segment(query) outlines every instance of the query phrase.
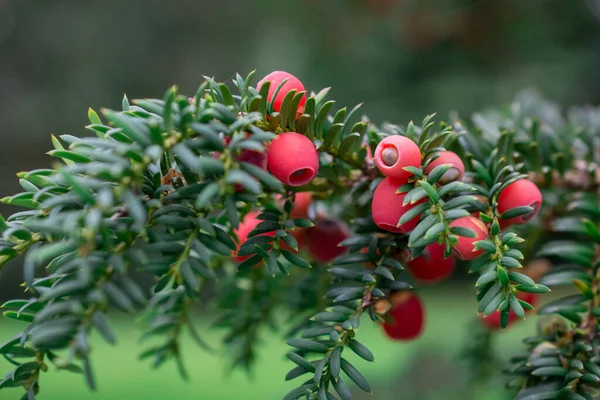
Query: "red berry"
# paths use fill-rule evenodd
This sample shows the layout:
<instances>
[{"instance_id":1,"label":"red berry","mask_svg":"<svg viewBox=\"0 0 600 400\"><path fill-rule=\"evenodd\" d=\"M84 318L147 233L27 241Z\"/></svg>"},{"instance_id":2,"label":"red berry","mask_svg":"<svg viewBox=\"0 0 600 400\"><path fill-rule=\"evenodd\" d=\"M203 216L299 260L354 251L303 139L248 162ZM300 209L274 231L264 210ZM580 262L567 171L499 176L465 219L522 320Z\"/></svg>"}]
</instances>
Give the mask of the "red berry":
<instances>
[{"instance_id":1,"label":"red berry","mask_svg":"<svg viewBox=\"0 0 600 400\"><path fill-rule=\"evenodd\" d=\"M485 224L477 218L472 216L467 216L456 219L449 224L450 227L461 227L468 228L474 231L476 236L474 237L458 236L458 244L452 249L460 260L471 260L477 257L483 253L483 250L479 250L475 251L475 242L486 239L488 235L488 230Z\"/></svg>"},{"instance_id":2,"label":"red berry","mask_svg":"<svg viewBox=\"0 0 600 400\"><path fill-rule=\"evenodd\" d=\"M376 148L374 156L375 162L380 171L385 175L405 183L413 174L402 168L409 166L419 168L421 163L421 153L419 147L410 139L404 136L397 135L387 137L380 142Z\"/></svg>"},{"instance_id":3,"label":"red berry","mask_svg":"<svg viewBox=\"0 0 600 400\"><path fill-rule=\"evenodd\" d=\"M247 214L241 222L238 227L234 232L238 238L237 246L237 250L233 252L233 257L235 261L240 262L244 261L250 257L249 255L245 256L236 256L237 252L248 238L248 234L262 221L256 218L260 214L258 211L254 211ZM260 236L268 236L272 237L275 236L275 231L262 234Z\"/></svg>"},{"instance_id":4,"label":"red berry","mask_svg":"<svg viewBox=\"0 0 600 400\"><path fill-rule=\"evenodd\" d=\"M251 150L244 149L241 153L236 159L241 162L246 162L250 164L254 165L264 170L267 170L268 158L266 152L262 152Z\"/></svg>"},{"instance_id":5,"label":"red berry","mask_svg":"<svg viewBox=\"0 0 600 400\"><path fill-rule=\"evenodd\" d=\"M346 226L342 221L329 217L320 217L316 222L315 226L306 230L306 241L308 250L315 260L322 263L327 263L346 252L347 248L338 245L349 236L348 230Z\"/></svg>"},{"instance_id":6,"label":"red berry","mask_svg":"<svg viewBox=\"0 0 600 400\"><path fill-rule=\"evenodd\" d=\"M482 322L487 329L492 330L497 330L501 329L501 311L497 311L484 318L481 313ZM539 295L533 293L529 293L519 292L517 298L527 302L535 307L539 300ZM517 322L521 319L511 310L509 313L509 317L507 327L508 327ZM531 312L531 310L526 310L526 314Z\"/></svg>"},{"instance_id":7,"label":"red berry","mask_svg":"<svg viewBox=\"0 0 600 400\"><path fill-rule=\"evenodd\" d=\"M501 226L506 227L513 224L524 224L533 218L538 214L542 204L542 195L535 183L527 179L520 179L508 185L500 194L497 201L498 205L497 209L501 214L516 207L525 206L529 206L533 208L531 212L517 217L505 220L501 220Z\"/></svg>"},{"instance_id":8,"label":"red berry","mask_svg":"<svg viewBox=\"0 0 600 400\"><path fill-rule=\"evenodd\" d=\"M393 321L383 323L383 329L388 337L395 340L406 341L415 339L422 333L424 326L424 308L420 299L416 294L407 292L401 292L391 296L392 309L387 313Z\"/></svg>"},{"instance_id":9,"label":"red berry","mask_svg":"<svg viewBox=\"0 0 600 400\"><path fill-rule=\"evenodd\" d=\"M305 218L309 217L308 216L308 211L310 206L312 202L312 193L308 192L299 192L295 194L294 207L291 212L291 219Z\"/></svg>"},{"instance_id":10,"label":"red berry","mask_svg":"<svg viewBox=\"0 0 600 400\"><path fill-rule=\"evenodd\" d=\"M438 184L443 185L450 183L454 181L458 181L462 179L464 175L465 169L464 164L460 158L456 153L449 151L439 151L439 157L434 160L428 165L426 169L426 173L428 174L436 167L440 165L448 164L452 164L452 167L446 171L438 181Z\"/></svg>"},{"instance_id":11,"label":"red berry","mask_svg":"<svg viewBox=\"0 0 600 400\"><path fill-rule=\"evenodd\" d=\"M397 226L399 219L408 211L417 205L426 201L423 199L414 204L402 205L407 193L396 194L397 189L403 184L387 176L379 183L374 192L372 203L372 218L378 227L387 231L397 233L406 233L414 229L419 222L420 216L417 216L401 225Z\"/></svg>"},{"instance_id":12,"label":"red berry","mask_svg":"<svg viewBox=\"0 0 600 400\"><path fill-rule=\"evenodd\" d=\"M306 184L312 180L317 174L319 167L319 158L318 153L312 141L302 134L291 132L285 133L280 133L270 144L268 151L268 169L276 178L286 185L291 186L301 186Z\"/></svg>"},{"instance_id":13,"label":"red berry","mask_svg":"<svg viewBox=\"0 0 600 400\"><path fill-rule=\"evenodd\" d=\"M273 103L273 107L274 111L279 112L283 101L285 97L290 91L295 89L296 93L305 91L305 87L299 79L290 73L283 71L274 71L263 78L257 85L257 90L259 91L263 84L270 80L269 92L268 90L267 101L271 101L278 87L283 80L287 79L287 81L281 88L277 94ZM300 101L299 105L299 109L303 110L306 99L306 95L304 95Z\"/></svg>"},{"instance_id":14,"label":"red berry","mask_svg":"<svg viewBox=\"0 0 600 400\"><path fill-rule=\"evenodd\" d=\"M408 267L415 279L424 283L435 283L443 280L449 277L454 270L456 262L453 256L445 259L445 246L437 243L432 243L426 247L424 252L419 256L409 262Z\"/></svg>"}]
</instances>

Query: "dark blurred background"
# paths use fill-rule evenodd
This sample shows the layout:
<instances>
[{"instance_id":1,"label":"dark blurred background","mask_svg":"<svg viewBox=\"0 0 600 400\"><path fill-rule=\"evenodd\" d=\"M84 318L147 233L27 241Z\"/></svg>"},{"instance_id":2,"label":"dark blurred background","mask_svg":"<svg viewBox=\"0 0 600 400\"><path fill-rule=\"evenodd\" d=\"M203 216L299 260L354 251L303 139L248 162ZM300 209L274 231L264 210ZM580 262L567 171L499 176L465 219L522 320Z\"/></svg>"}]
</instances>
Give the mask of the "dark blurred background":
<instances>
[{"instance_id":1,"label":"dark blurred background","mask_svg":"<svg viewBox=\"0 0 600 400\"><path fill-rule=\"evenodd\" d=\"M443 118L453 109L465 116L483 106L507 103L520 88L532 87L562 105L600 103L600 0L240 0L218 1L182 0L0 0L0 194L0 198L19 191L15 172L49 166L50 133L85 135L86 108L118 107L124 92L129 98L160 97L171 84L178 84L185 93L194 94L203 74L227 81L236 71L243 75L256 68L260 77L273 70L284 69L298 76L310 91L332 86L331 97L343 106L366 102L362 111L377 122L388 121L399 123L422 119L427 113L438 112ZM20 261L5 267L0 284L0 299L19 293ZM240 380L242 390L255 390L247 399L269 397L249 381ZM135 394L111 393L107 382L103 388L106 398L143 399ZM472 304L472 292L456 291L468 300L445 303L445 307ZM455 280L457 288L471 288L470 284ZM0 212L6 215L14 211L0 204ZM212 398L230 398L217 391ZM279 370L273 380L282 384ZM88 398L86 393L75 398Z\"/></svg>"}]
</instances>

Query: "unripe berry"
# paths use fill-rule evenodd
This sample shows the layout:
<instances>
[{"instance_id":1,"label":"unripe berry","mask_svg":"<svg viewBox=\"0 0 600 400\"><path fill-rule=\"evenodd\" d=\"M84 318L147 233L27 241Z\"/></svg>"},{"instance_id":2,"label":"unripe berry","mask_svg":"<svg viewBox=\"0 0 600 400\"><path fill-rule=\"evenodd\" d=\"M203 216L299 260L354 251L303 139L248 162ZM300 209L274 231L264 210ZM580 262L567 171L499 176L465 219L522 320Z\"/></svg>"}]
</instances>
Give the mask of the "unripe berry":
<instances>
[{"instance_id":1,"label":"unripe berry","mask_svg":"<svg viewBox=\"0 0 600 400\"><path fill-rule=\"evenodd\" d=\"M399 135L394 135L384 138L376 147L374 156L375 162L379 170L386 176L406 183L412 174L402 168L409 166L419 168L421 163L421 153L417 144L407 137Z\"/></svg>"},{"instance_id":2,"label":"unripe berry","mask_svg":"<svg viewBox=\"0 0 600 400\"><path fill-rule=\"evenodd\" d=\"M234 232L238 238L237 247L236 251L233 252L233 257L235 261L240 262L244 261L250 257L250 255L242 256L237 256L237 250L238 252L245 241L246 241L250 232L262 221L257 218L260 213L256 210L245 215L238 227ZM261 234L260 236L267 236L274 237L276 232L274 231Z\"/></svg>"},{"instance_id":3,"label":"unripe berry","mask_svg":"<svg viewBox=\"0 0 600 400\"><path fill-rule=\"evenodd\" d=\"M487 329L492 330L497 330L501 329L501 311L497 311L484 318L481 313L482 322ZM532 293L519 292L517 298L527 302L535 307L539 300L539 295ZM522 320L511 310L509 313L507 328L516 322ZM526 310L526 314L531 312L531 310Z\"/></svg>"},{"instance_id":4,"label":"unripe berry","mask_svg":"<svg viewBox=\"0 0 600 400\"><path fill-rule=\"evenodd\" d=\"M500 194L497 201L498 203L497 209L501 214L516 207L525 206L529 206L534 209L527 214L506 220L501 220L501 226L504 227L514 224L524 224L530 220L538 214L542 204L542 195L535 183L527 179L520 179L508 185Z\"/></svg>"},{"instance_id":5,"label":"unripe berry","mask_svg":"<svg viewBox=\"0 0 600 400\"><path fill-rule=\"evenodd\" d=\"M452 255L448 258L444 258L445 252L445 244L432 243L426 247L424 252L419 256L412 260L408 264L408 268L416 280L425 283L435 283L443 280L449 277L455 269L456 261Z\"/></svg>"},{"instance_id":6,"label":"unripe berry","mask_svg":"<svg viewBox=\"0 0 600 400\"><path fill-rule=\"evenodd\" d=\"M374 312L380 315L383 315L387 313L392 307L392 305L390 301L386 299L379 299L375 302L374 307Z\"/></svg>"},{"instance_id":7,"label":"unripe berry","mask_svg":"<svg viewBox=\"0 0 600 400\"><path fill-rule=\"evenodd\" d=\"M312 141L305 136L301 134L293 132L280 133L270 144L268 150L268 169L276 178L286 185L291 186L301 186L310 182L317 174L319 167L319 158L318 153Z\"/></svg>"},{"instance_id":8,"label":"unripe berry","mask_svg":"<svg viewBox=\"0 0 600 400\"><path fill-rule=\"evenodd\" d=\"M292 219L307 218L308 216L308 211L310 206L312 202L312 192L299 192L295 194L294 206L292 210L290 215Z\"/></svg>"},{"instance_id":9,"label":"unripe berry","mask_svg":"<svg viewBox=\"0 0 600 400\"><path fill-rule=\"evenodd\" d=\"M283 101L285 97L290 91L295 89L296 93L305 91L305 87L299 79L290 73L283 71L274 71L266 76L258 82L257 89L259 92L263 84L270 80L269 92L268 90L267 101L270 102L274 95L277 88L283 80L287 79L286 83L281 88L277 94L273 103L273 107L274 111L279 112ZM306 101L306 95L304 95L299 103L299 109L303 109Z\"/></svg>"},{"instance_id":10,"label":"unripe berry","mask_svg":"<svg viewBox=\"0 0 600 400\"><path fill-rule=\"evenodd\" d=\"M395 294L390 297L392 307L388 313L392 321L383 323L383 329L386 335L393 340L406 341L415 339L422 333L424 326L424 308L420 299L416 294L407 292L401 292Z\"/></svg>"},{"instance_id":11,"label":"unripe berry","mask_svg":"<svg viewBox=\"0 0 600 400\"><path fill-rule=\"evenodd\" d=\"M456 219L449 224L450 227L461 227L468 228L474 231L476 236L474 237L458 236L458 244L452 249L460 260L471 260L477 257L483 253L483 250L479 250L475 251L475 242L486 239L488 235L488 230L485 224L477 218L472 216L467 216Z\"/></svg>"},{"instance_id":12,"label":"unripe berry","mask_svg":"<svg viewBox=\"0 0 600 400\"><path fill-rule=\"evenodd\" d=\"M449 151L439 151L439 157L434 160L428 165L426 169L426 173L428 174L435 168L440 165L448 164L452 164L452 168L451 166L438 181L438 184L443 185L450 183L454 181L459 181L464 177L465 167L463 162L457 154L453 152Z\"/></svg>"},{"instance_id":13,"label":"unripe berry","mask_svg":"<svg viewBox=\"0 0 600 400\"><path fill-rule=\"evenodd\" d=\"M379 183L374 192L372 203L372 216L373 220L378 227L387 231L397 233L407 233L414 229L419 222L420 216L417 216L397 227L399 219L408 211L417 205L426 201L423 199L414 204L402 205L407 193L396 194L397 189L403 184L387 176Z\"/></svg>"},{"instance_id":14,"label":"unripe berry","mask_svg":"<svg viewBox=\"0 0 600 400\"><path fill-rule=\"evenodd\" d=\"M317 221L315 226L306 230L306 242L308 250L315 260L322 263L327 263L346 252L347 248L338 246L338 245L349 236L348 227L341 221L330 217L322 216Z\"/></svg>"}]
</instances>

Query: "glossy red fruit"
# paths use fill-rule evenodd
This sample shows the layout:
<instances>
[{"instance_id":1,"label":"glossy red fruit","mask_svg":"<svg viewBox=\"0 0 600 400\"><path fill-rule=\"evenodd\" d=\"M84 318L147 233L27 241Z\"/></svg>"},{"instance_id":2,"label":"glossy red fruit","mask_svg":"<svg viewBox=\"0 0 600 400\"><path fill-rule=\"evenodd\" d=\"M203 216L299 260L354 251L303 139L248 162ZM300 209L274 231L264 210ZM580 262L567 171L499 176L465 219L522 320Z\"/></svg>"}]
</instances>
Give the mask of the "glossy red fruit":
<instances>
[{"instance_id":1,"label":"glossy red fruit","mask_svg":"<svg viewBox=\"0 0 600 400\"><path fill-rule=\"evenodd\" d=\"M457 154L453 152L449 151L441 151L438 158L437 158L428 165L426 169L426 173L428 174L435 168L440 165L448 164L452 164L452 167L446 171L438 181L438 184L443 185L450 183L454 181L459 181L464 177L465 167L463 162Z\"/></svg>"},{"instance_id":2,"label":"glossy red fruit","mask_svg":"<svg viewBox=\"0 0 600 400\"><path fill-rule=\"evenodd\" d=\"M305 136L301 134L293 132L280 133L270 144L268 150L268 169L276 178L286 185L291 186L301 186L310 182L317 174L319 167L319 157L315 146L312 141Z\"/></svg>"},{"instance_id":3,"label":"glossy red fruit","mask_svg":"<svg viewBox=\"0 0 600 400\"><path fill-rule=\"evenodd\" d=\"M372 216L373 220L378 227L387 231L397 233L407 233L414 229L419 222L420 216L417 216L397 227L399 219L408 211L417 205L422 203L426 200L422 199L414 204L402 205L407 193L396 194L397 189L402 185L402 182L397 181L387 176L379 183L374 192L372 203Z\"/></svg>"},{"instance_id":4,"label":"glossy red fruit","mask_svg":"<svg viewBox=\"0 0 600 400\"><path fill-rule=\"evenodd\" d=\"M425 313L423 305L420 299L416 294L407 292L401 292L391 296L392 307L387 314L393 321L383 323L383 330L388 337L394 340L407 341L416 339L423 331L425 323Z\"/></svg>"},{"instance_id":5,"label":"glossy red fruit","mask_svg":"<svg viewBox=\"0 0 600 400\"><path fill-rule=\"evenodd\" d=\"M233 259L238 262L241 262L249 258L251 256L238 256L236 255L239 250L248 237L248 235L258 224L262 222L261 220L257 219L257 217L260 213L258 211L254 211L247 214L241 222L238 227L234 232L238 238L237 247L236 251L233 252ZM275 231L262 234L260 236L266 236L275 237Z\"/></svg>"},{"instance_id":6,"label":"glossy red fruit","mask_svg":"<svg viewBox=\"0 0 600 400\"><path fill-rule=\"evenodd\" d=\"M308 250L315 260L322 263L327 263L347 252L347 247L340 247L339 244L349 236L348 227L341 221L331 217L319 217L314 227L308 228L305 234L305 238Z\"/></svg>"},{"instance_id":7,"label":"glossy red fruit","mask_svg":"<svg viewBox=\"0 0 600 400\"><path fill-rule=\"evenodd\" d=\"M308 216L308 211L310 206L312 202L312 192L299 192L295 194L294 206L291 212L291 219L305 218L309 217Z\"/></svg>"},{"instance_id":8,"label":"glossy red fruit","mask_svg":"<svg viewBox=\"0 0 600 400\"><path fill-rule=\"evenodd\" d=\"M467 216L456 219L449 224L450 227L461 227L468 228L474 231L476 236L474 237L458 236L458 244L452 249L460 260L471 260L477 257L483 253L483 250L479 250L475 251L475 242L486 239L488 235L488 230L485 224L477 218L472 216Z\"/></svg>"},{"instance_id":9,"label":"glossy red fruit","mask_svg":"<svg viewBox=\"0 0 600 400\"><path fill-rule=\"evenodd\" d=\"M274 71L266 76L258 82L257 87L258 92L265 82L270 81L269 92L268 90L267 101L271 101L279 84L287 78L287 81L281 88L277 94L273 103L273 107L274 111L279 112L283 101L285 97L290 91L295 89L296 93L305 91L305 87L299 79L290 73L283 71ZM306 95L304 95L299 103L299 109L303 110L306 102Z\"/></svg>"},{"instance_id":10,"label":"glossy red fruit","mask_svg":"<svg viewBox=\"0 0 600 400\"><path fill-rule=\"evenodd\" d=\"M421 163L421 153L417 144L407 137L399 135L394 135L384 138L376 147L374 156L375 162L379 170L386 176L406 183L412 174L402 168L410 166L419 168Z\"/></svg>"},{"instance_id":11,"label":"glossy red fruit","mask_svg":"<svg viewBox=\"0 0 600 400\"><path fill-rule=\"evenodd\" d=\"M432 243L426 247L424 252L419 256L408 262L408 268L415 279L423 283L428 283L430 284L442 281L452 275L456 264L456 260L452 254L449 258L444 258L445 249L445 245L441 245L437 243Z\"/></svg>"},{"instance_id":12,"label":"glossy red fruit","mask_svg":"<svg viewBox=\"0 0 600 400\"><path fill-rule=\"evenodd\" d=\"M536 184L527 179L520 179L510 184L502 191L498 197L498 210L501 214L516 207L525 206L530 206L534 209L527 214L513 218L500 221L502 228L514 224L523 224L529 221L538 214L542 204L542 194Z\"/></svg>"},{"instance_id":13,"label":"glossy red fruit","mask_svg":"<svg viewBox=\"0 0 600 400\"><path fill-rule=\"evenodd\" d=\"M501 329L501 311L497 311L484 318L481 313L482 322L487 329L492 330L497 330ZM527 302L535 307L539 301L539 295L532 293L528 293L520 292L517 296L519 299ZM505 329L517 322L521 320L511 309L509 316L507 327ZM526 314L531 313L533 310L526 310Z\"/></svg>"}]
</instances>

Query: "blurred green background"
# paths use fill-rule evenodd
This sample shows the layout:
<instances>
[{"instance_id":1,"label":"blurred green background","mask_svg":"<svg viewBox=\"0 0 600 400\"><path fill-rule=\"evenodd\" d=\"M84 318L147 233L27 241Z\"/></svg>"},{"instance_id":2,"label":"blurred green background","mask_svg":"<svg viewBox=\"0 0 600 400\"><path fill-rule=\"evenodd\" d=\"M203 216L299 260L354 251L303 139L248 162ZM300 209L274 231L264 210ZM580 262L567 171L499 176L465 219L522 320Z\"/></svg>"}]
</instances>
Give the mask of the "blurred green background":
<instances>
[{"instance_id":1,"label":"blurred green background","mask_svg":"<svg viewBox=\"0 0 600 400\"><path fill-rule=\"evenodd\" d=\"M282 337L265 329L262 333L263 344L259 349L257 365L250 377L240 370L228 373L227 360L217 354L210 354L199 348L191 338L185 337L182 342L185 349L184 362L190 373L189 383L181 380L173 363L167 363L158 370L151 370L149 361L141 362L136 360L141 348L137 342L141 330L126 317L113 315L111 322L119 337L117 347L110 346L97 336L93 336L93 366L98 383L98 393L89 392L82 377L65 372L52 371L41 378L42 394L39 399L66 400L135 400L202 399L279 400L289 391L297 386L299 382L285 382L283 378L290 368L290 363L284 356L288 349ZM511 398L503 388L506 379L497 372L496 378L483 385L473 387L468 366L458 355L470 339L467 335L469 324L474 318L476 305L474 291L471 286L462 284L451 287L427 288L421 292L426 309L425 332L418 340L409 343L393 342L386 338L381 330L366 317L363 319L358 337L375 355L375 362L370 364L350 353L343 353L365 376L372 385L374 394L367 394L355 388L353 395L356 400L507 400ZM535 318L531 318L493 336L493 341L497 354L502 361L524 350L521 339L532 334L535 327ZM206 341L219 349L221 332L209 328L210 318L200 317L197 326ZM3 321L0 327L0 335L6 339L24 327L16 323ZM1 399L18 399L21 393L16 390L7 390L0 394ZM9 371L9 364L0 358L0 371Z\"/></svg>"},{"instance_id":2,"label":"blurred green background","mask_svg":"<svg viewBox=\"0 0 600 400\"><path fill-rule=\"evenodd\" d=\"M240 0L218 1L184 0L0 0L0 198L19 190L15 172L49 166L50 133L84 134L87 108L118 107L124 92L129 98L161 96L170 85L178 84L185 93L193 94L204 74L224 81L237 72L244 75L257 67L259 77L275 69L287 70L301 78L310 91L332 86L331 96L344 106L365 102L363 112L376 121L404 123L436 111L443 117L455 109L464 115L488 105L507 103L519 88L534 87L559 104L600 104L600 0ZM111 349L98 341L94 359L100 387L99 394L89 395L80 380L59 372L44 381L44 399L160 399L165 398L250 399L278 399L293 386L282 381L288 365L284 360L285 346L277 336L266 339L252 381L239 372L224 378L224 361L189 345L186 361L193 371L191 384L180 383L172 364L152 373L146 363L136 362L138 328L128 319L115 315L114 324L120 334L120 346ZM428 307L428 329L425 337L413 344L399 344L386 341L376 327L365 324L363 337L377 355L376 365L362 369L373 382L376 395L363 398L392 399L467 399L461 388L468 379L454 358L465 336L465 322L474 317L474 293L464 271L449 285L423 293ZM19 295L20 265L19 260L4 268L0 282L0 300ZM528 322L502 335L503 354L514 353L520 346L517 339L534 327ZM473 398L502 399L501 381L491 383L495 390ZM1 319L0 335L6 339L19 327ZM209 336L218 343L219 333L212 330ZM15 211L0 205L1 214ZM3 391L0 399L13 398ZM8 369L0 360L0 372ZM207 328L209 318L200 317Z\"/></svg>"}]
</instances>

